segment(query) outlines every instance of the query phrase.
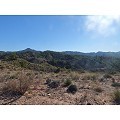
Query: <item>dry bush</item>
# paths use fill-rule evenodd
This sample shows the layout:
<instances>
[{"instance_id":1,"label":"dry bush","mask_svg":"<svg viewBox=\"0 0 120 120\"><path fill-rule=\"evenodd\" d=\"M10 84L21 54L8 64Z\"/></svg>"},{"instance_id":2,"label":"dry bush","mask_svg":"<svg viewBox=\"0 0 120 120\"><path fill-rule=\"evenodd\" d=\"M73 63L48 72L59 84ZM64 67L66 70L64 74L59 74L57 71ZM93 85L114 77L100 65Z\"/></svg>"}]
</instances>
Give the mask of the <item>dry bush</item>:
<instances>
[{"instance_id":1,"label":"dry bush","mask_svg":"<svg viewBox=\"0 0 120 120\"><path fill-rule=\"evenodd\" d=\"M82 79L85 80L97 80L98 76L97 74L89 73L87 74L85 74Z\"/></svg>"},{"instance_id":2,"label":"dry bush","mask_svg":"<svg viewBox=\"0 0 120 120\"><path fill-rule=\"evenodd\" d=\"M12 75L8 78L11 79L17 79L17 75Z\"/></svg>"},{"instance_id":3,"label":"dry bush","mask_svg":"<svg viewBox=\"0 0 120 120\"><path fill-rule=\"evenodd\" d=\"M73 80L79 80L80 76L81 75L77 72L71 72L70 74L70 78Z\"/></svg>"},{"instance_id":4,"label":"dry bush","mask_svg":"<svg viewBox=\"0 0 120 120\"><path fill-rule=\"evenodd\" d=\"M101 93L103 90L101 87L96 87L94 90L97 92Z\"/></svg>"},{"instance_id":5,"label":"dry bush","mask_svg":"<svg viewBox=\"0 0 120 120\"><path fill-rule=\"evenodd\" d=\"M113 77L109 74L106 74L103 76L106 80L107 78L111 78Z\"/></svg>"},{"instance_id":6,"label":"dry bush","mask_svg":"<svg viewBox=\"0 0 120 120\"><path fill-rule=\"evenodd\" d=\"M19 93L20 89L19 91L19 86L18 82L20 81L15 80L11 80L9 81L3 85L2 90L2 94L20 94L20 91Z\"/></svg>"},{"instance_id":7,"label":"dry bush","mask_svg":"<svg viewBox=\"0 0 120 120\"><path fill-rule=\"evenodd\" d=\"M27 74L26 72L26 76L30 76L31 74L29 71Z\"/></svg>"},{"instance_id":8,"label":"dry bush","mask_svg":"<svg viewBox=\"0 0 120 120\"><path fill-rule=\"evenodd\" d=\"M7 81L2 88L2 93L4 94L8 93L13 94L18 94L22 95L23 94L27 91L29 87L32 83L33 82L33 78L26 76L23 72L19 77L18 79L15 79Z\"/></svg>"},{"instance_id":9,"label":"dry bush","mask_svg":"<svg viewBox=\"0 0 120 120\"><path fill-rule=\"evenodd\" d=\"M22 94L26 91L28 90L29 86L33 83L34 75L31 71L31 75L29 76L27 76L23 73L21 74L18 80L19 80L19 87L20 91Z\"/></svg>"},{"instance_id":10,"label":"dry bush","mask_svg":"<svg viewBox=\"0 0 120 120\"><path fill-rule=\"evenodd\" d=\"M116 90L113 94L112 99L114 103L120 105L120 91L118 90Z\"/></svg>"},{"instance_id":11,"label":"dry bush","mask_svg":"<svg viewBox=\"0 0 120 120\"><path fill-rule=\"evenodd\" d=\"M0 69L3 70L4 68L4 66L0 64Z\"/></svg>"}]
</instances>

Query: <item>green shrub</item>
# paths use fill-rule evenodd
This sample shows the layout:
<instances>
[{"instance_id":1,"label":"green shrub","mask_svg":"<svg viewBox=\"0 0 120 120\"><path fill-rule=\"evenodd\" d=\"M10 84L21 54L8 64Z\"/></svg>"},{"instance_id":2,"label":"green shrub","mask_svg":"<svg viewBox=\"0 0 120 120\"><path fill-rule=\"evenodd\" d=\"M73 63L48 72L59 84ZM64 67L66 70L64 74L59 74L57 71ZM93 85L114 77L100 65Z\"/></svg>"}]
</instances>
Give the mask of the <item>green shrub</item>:
<instances>
[{"instance_id":1,"label":"green shrub","mask_svg":"<svg viewBox=\"0 0 120 120\"><path fill-rule=\"evenodd\" d=\"M119 83L116 82L111 85L114 87L120 87L120 83Z\"/></svg>"},{"instance_id":2,"label":"green shrub","mask_svg":"<svg viewBox=\"0 0 120 120\"><path fill-rule=\"evenodd\" d=\"M2 65L0 65L0 69L3 70L4 68L4 66Z\"/></svg>"},{"instance_id":3,"label":"green shrub","mask_svg":"<svg viewBox=\"0 0 120 120\"><path fill-rule=\"evenodd\" d=\"M120 91L116 90L113 94L113 101L115 104L120 105Z\"/></svg>"},{"instance_id":4,"label":"green shrub","mask_svg":"<svg viewBox=\"0 0 120 120\"><path fill-rule=\"evenodd\" d=\"M107 78L111 78L113 77L109 74L106 74L103 76L106 80Z\"/></svg>"},{"instance_id":5,"label":"green shrub","mask_svg":"<svg viewBox=\"0 0 120 120\"><path fill-rule=\"evenodd\" d=\"M58 73L60 72L60 68L58 68L53 72Z\"/></svg>"},{"instance_id":6,"label":"green shrub","mask_svg":"<svg viewBox=\"0 0 120 120\"><path fill-rule=\"evenodd\" d=\"M72 84L72 80L70 79L65 79L64 84L65 88L66 87Z\"/></svg>"},{"instance_id":7,"label":"green shrub","mask_svg":"<svg viewBox=\"0 0 120 120\"><path fill-rule=\"evenodd\" d=\"M109 74L113 75L117 73L118 72L114 71L110 70L112 71L108 71L108 75Z\"/></svg>"},{"instance_id":8,"label":"green shrub","mask_svg":"<svg viewBox=\"0 0 120 120\"><path fill-rule=\"evenodd\" d=\"M60 86L60 82L58 81L53 81L51 82L47 85L51 88L56 88Z\"/></svg>"},{"instance_id":9,"label":"green shrub","mask_svg":"<svg viewBox=\"0 0 120 120\"><path fill-rule=\"evenodd\" d=\"M52 80L48 78L49 79L47 79L45 84L49 84L53 81Z\"/></svg>"},{"instance_id":10,"label":"green shrub","mask_svg":"<svg viewBox=\"0 0 120 120\"><path fill-rule=\"evenodd\" d=\"M14 52L5 57L5 60L10 61L17 60L18 57L16 53Z\"/></svg>"},{"instance_id":11,"label":"green shrub","mask_svg":"<svg viewBox=\"0 0 120 120\"><path fill-rule=\"evenodd\" d=\"M75 85L70 85L67 90L68 94L69 93L75 94L77 91L77 86Z\"/></svg>"}]
</instances>

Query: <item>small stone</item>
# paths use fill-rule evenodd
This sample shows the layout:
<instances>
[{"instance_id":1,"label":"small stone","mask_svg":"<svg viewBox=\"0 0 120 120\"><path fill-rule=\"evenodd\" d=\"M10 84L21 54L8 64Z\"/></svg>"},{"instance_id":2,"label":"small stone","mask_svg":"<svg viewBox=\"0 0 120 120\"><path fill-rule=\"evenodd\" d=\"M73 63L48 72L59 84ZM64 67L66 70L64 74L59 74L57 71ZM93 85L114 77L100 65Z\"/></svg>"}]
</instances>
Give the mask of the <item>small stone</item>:
<instances>
[{"instance_id":1,"label":"small stone","mask_svg":"<svg viewBox=\"0 0 120 120\"><path fill-rule=\"evenodd\" d=\"M49 96L51 96L51 94L46 94Z\"/></svg>"},{"instance_id":2,"label":"small stone","mask_svg":"<svg viewBox=\"0 0 120 120\"><path fill-rule=\"evenodd\" d=\"M45 96L45 94L43 92L42 94L38 94L41 96Z\"/></svg>"},{"instance_id":3,"label":"small stone","mask_svg":"<svg viewBox=\"0 0 120 120\"><path fill-rule=\"evenodd\" d=\"M88 102L87 105L92 105L92 104Z\"/></svg>"}]
</instances>

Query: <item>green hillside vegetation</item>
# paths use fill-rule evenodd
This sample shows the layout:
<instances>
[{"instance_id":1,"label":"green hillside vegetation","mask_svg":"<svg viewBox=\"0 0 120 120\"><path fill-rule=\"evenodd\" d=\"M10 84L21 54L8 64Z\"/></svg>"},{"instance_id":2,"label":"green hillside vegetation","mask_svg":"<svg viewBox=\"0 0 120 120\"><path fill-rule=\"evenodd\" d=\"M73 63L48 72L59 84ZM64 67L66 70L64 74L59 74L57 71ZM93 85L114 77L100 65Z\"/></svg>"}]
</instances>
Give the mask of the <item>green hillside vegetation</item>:
<instances>
[{"instance_id":1,"label":"green hillside vegetation","mask_svg":"<svg viewBox=\"0 0 120 120\"><path fill-rule=\"evenodd\" d=\"M101 56L89 56L84 54L84 55L66 54L66 52L61 52L47 51L41 52L43 51L36 51L28 48L28 49L22 51L12 52L0 52L0 59L1 61L5 61L16 66L25 68L32 69L39 71L46 71L48 72L55 71L58 69L66 69L84 71L84 70L96 72L94 71L105 71L109 72L120 71L120 59L115 57Z\"/></svg>"}]
</instances>

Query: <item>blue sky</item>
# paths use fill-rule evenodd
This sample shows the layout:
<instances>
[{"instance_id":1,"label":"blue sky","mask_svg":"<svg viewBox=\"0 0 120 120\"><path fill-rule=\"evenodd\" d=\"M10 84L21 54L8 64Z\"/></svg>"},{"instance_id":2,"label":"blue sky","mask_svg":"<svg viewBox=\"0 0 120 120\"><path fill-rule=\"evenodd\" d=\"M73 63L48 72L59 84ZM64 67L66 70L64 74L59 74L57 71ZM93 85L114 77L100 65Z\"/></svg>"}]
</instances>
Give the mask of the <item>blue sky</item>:
<instances>
[{"instance_id":1,"label":"blue sky","mask_svg":"<svg viewBox=\"0 0 120 120\"><path fill-rule=\"evenodd\" d=\"M108 51L120 51L120 46L119 48L120 42L120 16L0 16L0 50L5 51L13 51L22 50L27 48L31 48L37 50L44 51L44 50L65 51L76 51L87 52Z\"/></svg>"}]
</instances>

